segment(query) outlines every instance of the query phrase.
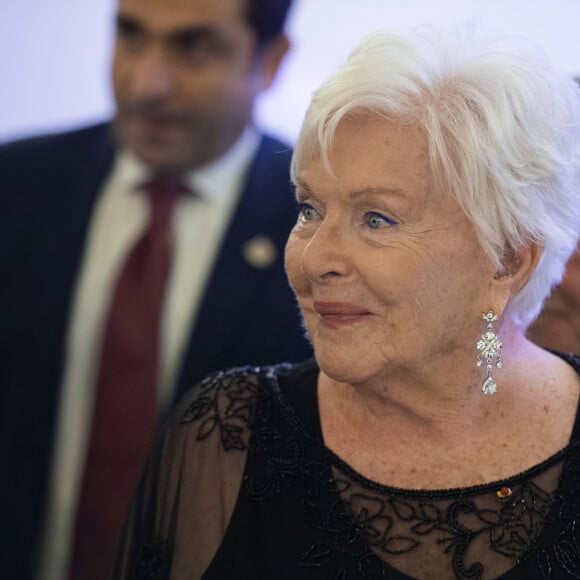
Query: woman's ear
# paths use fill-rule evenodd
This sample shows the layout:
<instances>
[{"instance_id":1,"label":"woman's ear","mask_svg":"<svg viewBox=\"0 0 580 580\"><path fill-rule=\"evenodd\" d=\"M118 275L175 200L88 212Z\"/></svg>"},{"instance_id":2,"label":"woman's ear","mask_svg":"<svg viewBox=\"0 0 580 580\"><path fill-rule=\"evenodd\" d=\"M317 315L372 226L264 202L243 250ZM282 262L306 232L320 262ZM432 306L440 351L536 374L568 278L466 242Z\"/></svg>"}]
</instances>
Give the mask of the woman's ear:
<instances>
[{"instance_id":1,"label":"woman's ear","mask_svg":"<svg viewBox=\"0 0 580 580\"><path fill-rule=\"evenodd\" d=\"M510 246L506 246L502 260L502 267L495 274L491 283L491 290L493 302L500 308L501 313L509 300L518 293L521 288L526 284L536 267L540 259L542 252L542 246L536 243L529 244L515 249Z\"/></svg>"}]
</instances>

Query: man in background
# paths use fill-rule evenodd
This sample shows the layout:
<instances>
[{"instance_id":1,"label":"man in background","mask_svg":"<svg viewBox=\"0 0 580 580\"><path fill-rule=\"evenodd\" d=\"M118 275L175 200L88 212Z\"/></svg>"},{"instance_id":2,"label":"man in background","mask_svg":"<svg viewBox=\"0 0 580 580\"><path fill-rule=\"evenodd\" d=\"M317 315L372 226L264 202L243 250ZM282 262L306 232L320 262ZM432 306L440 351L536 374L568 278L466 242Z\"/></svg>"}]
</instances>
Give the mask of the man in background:
<instances>
[{"instance_id":1,"label":"man in background","mask_svg":"<svg viewBox=\"0 0 580 580\"><path fill-rule=\"evenodd\" d=\"M114 122L59 135L30 139L0 147L0 267L3 273L0 309L0 449L2 536L0 540L0 574L7 579L104 579L120 526L157 423L183 391L212 370L251 362L257 364L306 358L309 352L283 269L282 250L296 215L289 179L290 148L254 128L251 117L257 96L271 85L289 46L283 27L292 0L119 0L113 74L117 111Z\"/></svg>"},{"instance_id":2,"label":"man in background","mask_svg":"<svg viewBox=\"0 0 580 580\"><path fill-rule=\"evenodd\" d=\"M565 275L560 285L555 288L551 295L546 301L543 309L537 319L528 330L528 337L541 346L565 352L580 354L580 247L568 262Z\"/></svg>"},{"instance_id":3,"label":"man in background","mask_svg":"<svg viewBox=\"0 0 580 580\"><path fill-rule=\"evenodd\" d=\"M553 291L545 303L541 313L528 330L527 336L537 344L543 347L576 354L580 354L580 245L568 262L563 280ZM580 87L580 77L576 77L575 81Z\"/></svg>"}]
</instances>

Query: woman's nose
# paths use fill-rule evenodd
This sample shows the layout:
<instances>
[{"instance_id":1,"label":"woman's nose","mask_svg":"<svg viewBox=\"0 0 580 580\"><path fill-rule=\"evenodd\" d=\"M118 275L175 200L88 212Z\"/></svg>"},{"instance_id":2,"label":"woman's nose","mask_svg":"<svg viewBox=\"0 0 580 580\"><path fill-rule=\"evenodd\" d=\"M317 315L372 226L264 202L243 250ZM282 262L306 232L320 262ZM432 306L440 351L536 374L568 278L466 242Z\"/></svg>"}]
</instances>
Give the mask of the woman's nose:
<instances>
[{"instance_id":1,"label":"woman's nose","mask_svg":"<svg viewBox=\"0 0 580 580\"><path fill-rule=\"evenodd\" d=\"M327 282L347 276L351 270L348 248L348 237L338 224L334 224L323 222L305 246L301 259L301 265L302 271L307 278L314 282Z\"/></svg>"}]
</instances>

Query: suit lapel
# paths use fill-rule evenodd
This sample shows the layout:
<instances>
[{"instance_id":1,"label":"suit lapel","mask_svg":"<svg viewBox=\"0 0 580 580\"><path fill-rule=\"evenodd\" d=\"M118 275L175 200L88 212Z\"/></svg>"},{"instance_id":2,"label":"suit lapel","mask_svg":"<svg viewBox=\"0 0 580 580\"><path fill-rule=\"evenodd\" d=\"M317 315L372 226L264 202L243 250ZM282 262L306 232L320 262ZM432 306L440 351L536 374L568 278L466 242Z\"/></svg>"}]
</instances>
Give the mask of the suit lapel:
<instances>
[{"instance_id":1,"label":"suit lapel","mask_svg":"<svg viewBox=\"0 0 580 580\"><path fill-rule=\"evenodd\" d=\"M178 396L208 372L234 364L244 364L252 361L235 358L244 355L240 344L244 339L243 333L257 313L248 311L248 307L268 284L274 273L284 276L283 251L289 228L287 217L293 213L294 202L291 193L289 175L290 150L284 145L268 137L263 137L259 150L250 170L246 184L215 264L185 356L177 391ZM253 323L258 325L264 322L254 318Z\"/></svg>"}]
</instances>

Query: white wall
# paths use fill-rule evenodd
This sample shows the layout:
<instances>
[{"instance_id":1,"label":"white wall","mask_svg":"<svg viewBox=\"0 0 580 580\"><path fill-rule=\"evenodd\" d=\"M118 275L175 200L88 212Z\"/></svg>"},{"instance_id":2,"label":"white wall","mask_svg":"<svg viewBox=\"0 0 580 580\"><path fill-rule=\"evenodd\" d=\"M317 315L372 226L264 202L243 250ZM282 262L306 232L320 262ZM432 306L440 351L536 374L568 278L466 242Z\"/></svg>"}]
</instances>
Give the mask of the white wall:
<instances>
[{"instance_id":1,"label":"white wall","mask_svg":"<svg viewBox=\"0 0 580 580\"><path fill-rule=\"evenodd\" d=\"M444 26L468 19L476 19L503 32L522 34L539 42L549 54L574 74L580 73L580 0L297 0L288 28L295 45L276 86L259 104L258 117L261 124L290 140L294 140L312 91L343 61L349 51L365 33L380 28L405 31L419 24L429 23ZM0 117L0 141L41 131L75 126L108 116L112 110L108 69L112 43L112 26L116 0L0 0Z\"/></svg>"}]
</instances>

